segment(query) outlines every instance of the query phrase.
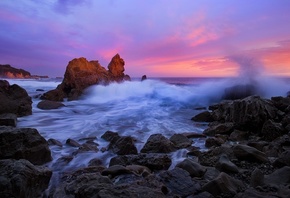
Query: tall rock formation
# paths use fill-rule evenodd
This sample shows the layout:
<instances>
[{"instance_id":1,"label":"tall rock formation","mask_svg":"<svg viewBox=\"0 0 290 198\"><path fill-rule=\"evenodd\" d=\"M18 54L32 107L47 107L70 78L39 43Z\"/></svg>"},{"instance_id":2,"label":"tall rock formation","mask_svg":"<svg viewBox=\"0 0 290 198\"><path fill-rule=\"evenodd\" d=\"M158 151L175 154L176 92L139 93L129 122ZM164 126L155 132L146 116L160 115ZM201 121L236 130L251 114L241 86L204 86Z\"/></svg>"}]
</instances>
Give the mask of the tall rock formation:
<instances>
[{"instance_id":1,"label":"tall rock formation","mask_svg":"<svg viewBox=\"0 0 290 198\"><path fill-rule=\"evenodd\" d=\"M29 72L22 69L18 69L11 66L7 64L5 65L0 65L0 77L5 78L30 78L31 76L31 74Z\"/></svg>"},{"instance_id":2,"label":"tall rock formation","mask_svg":"<svg viewBox=\"0 0 290 198\"><path fill-rule=\"evenodd\" d=\"M125 61L121 58L119 54L116 54L112 59L108 66L108 70L101 66L98 61L87 61L84 57L74 59L70 61L66 69L62 83L58 85L56 89L49 91L43 94L41 98L43 99L57 101L63 101L64 98L68 98L68 100L74 100L78 98L83 92L83 90L92 85L101 84L108 84L112 82L121 82L126 80L130 80L129 76L124 74L125 68L124 70Z\"/></svg>"}]
</instances>

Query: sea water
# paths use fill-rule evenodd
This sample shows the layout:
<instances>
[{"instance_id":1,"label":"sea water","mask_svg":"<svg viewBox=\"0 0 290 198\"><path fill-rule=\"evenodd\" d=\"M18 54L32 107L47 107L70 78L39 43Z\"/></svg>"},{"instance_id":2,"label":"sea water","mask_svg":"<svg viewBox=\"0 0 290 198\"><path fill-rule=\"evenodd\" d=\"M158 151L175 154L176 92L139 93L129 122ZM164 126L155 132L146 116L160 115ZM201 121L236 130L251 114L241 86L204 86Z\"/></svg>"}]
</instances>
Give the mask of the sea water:
<instances>
[{"instance_id":1,"label":"sea water","mask_svg":"<svg viewBox=\"0 0 290 198\"><path fill-rule=\"evenodd\" d=\"M197 123L192 121L191 118L202 110L195 110L200 107L205 107L221 100L225 88L232 86L236 83L242 83L241 79L223 78L153 78L141 82L139 79L122 83L113 83L106 86L100 85L92 86L86 89L80 99L75 101L63 101L65 107L51 110L42 110L36 107L40 100L38 95L57 87L61 82L55 79L45 79L35 80L31 79L21 80L13 80L9 79L10 84L17 84L25 88L33 100L32 109L32 115L18 118L18 127L25 127L36 128L43 137L47 140L51 138L58 140L63 144L63 147L55 146L50 146L52 153L53 161L48 164L52 169L57 169L70 170L87 166L90 160L96 158L101 160L106 167L110 160L115 154L109 151L101 152L86 152L75 155L71 154L78 149L67 145L66 140L70 138L82 143L80 139L94 136L98 138L94 142L99 144L99 148L106 148L109 143L102 139L101 135L110 130L118 133L122 136L132 136L137 140L135 144L139 152L150 135L160 133L169 138L174 134L188 132L202 133L207 126L207 123ZM264 97L270 97L276 95L280 95L285 96L286 92L290 90L289 83L289 79L272 79L266 78L258 80L257 84L264 94ZM182 149L170 154L173 161L172 167L185 158L188 150ZM73 160L66 165L62 167L56 165L58 159L67 156L73 156ZM203 138L195 138L192 145L205 150ZM44 91L37 91L39 89Z\"/></svg>"}]
</instances>

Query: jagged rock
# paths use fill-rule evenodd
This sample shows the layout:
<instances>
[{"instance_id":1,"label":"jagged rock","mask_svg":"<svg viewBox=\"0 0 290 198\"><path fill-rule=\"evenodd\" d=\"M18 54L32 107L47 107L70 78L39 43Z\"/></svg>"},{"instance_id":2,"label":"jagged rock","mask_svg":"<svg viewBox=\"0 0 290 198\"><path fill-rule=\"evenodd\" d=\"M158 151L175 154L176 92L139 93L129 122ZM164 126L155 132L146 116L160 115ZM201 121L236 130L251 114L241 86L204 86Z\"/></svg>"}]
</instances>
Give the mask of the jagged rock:
<instances>
[{"instance_id":1,"label":"jagged rock","mask_svg":"<svg viewBox=\"0 0 290 198\"><path fill-rule=\"evenodd\" d=\"M117 132L107 131L100 137L103 139L110 142L111 141L116 138L118 138L116 139L120 138L119 134Z\"/></svg>"},{"instance_id":2,"label":"jagged rock","mask_svg":"<svg viewBox=\"0 0 290 198\"><path fill-rule=\"evenodd\" d=\"M112 158L111 158L109 166L117 165L121 165L125 166L130 165L140 165L148 167L151 170L167 170L170 166L172 162L169 156L165 154L148 153L148 154L128 155L117 156Z\"/></svg>"},{"instance_id":3,"label":"jagged rock","mask_svg":"<svg viewBox=\"0 0 290 198\"><path fill-rule=\"evenodd\" d=\"M18 159L26 159L32 163L37 165L41 165L48 162L52 160L51 153L50 149L49 149L47 141L40 135L36 129L30 128L22 128L4 127L0 127L0 159L5 159L9 158Z\"/></svg>"},{"instance_id":4,"label":"jagged rock","mask_svg":"<svg viewBox=\"0 0 290 198\"><path fill-rule=\"evenodd\" d=\"M112 149L113 152L119 155L137 154L138 152L136 146L134 144L134 139L132 137L126 136L124 137L122 137L112 140L109 145L109 149Z\"/></svg>"},{"instance_id":5,"label":"jagged rock","mask_svg":"<svg viewBox=\"0 0 290 198\"><path fill-rule=\"evenodd\" d=\"M18 160L10 159L0 160L0 197L4 198L13 197L42 197L42 194L48 186L52 173L47 167L35 166L28 161L23 159Z\"/></svg>"},{"instance_id":6,"label":"jagged rock","mask_svg":"<svg viewBox=\"0 0 290 198\"><path fill-rule=\"evenodd\" d=\"M174 168L174 169L167 171L161 172L158 177L160 178L161 182L163 182L170 191L171 192L167 195L173 195L171 196L178 195L184 197L188 196L197 192L200 191L201 187L197 182L195 183L191 178L188 172L180 168Z\"/></svg>"},{"instance_id":7,"label":"jagged rock","mask_svg":"<svg viewBox=\"0 0 290 198\"><path fill-rule=\"evenodd\" d=\"M285 151L279 155L279 157L274 161L273 165L277 167L290 166L290 150L287 150Z\"/></svg>"},{"instance_id":8,"label":"jagged rock","mask_svg":"<svg viewBox=\"0 0 290 198\"><path fill-rule=\"evenodd\" d=\"M24 116L31 115L32 113L32 102L31 98L26 91L26 90L16 84L10 85L8 81L4 80L0 80L0 102L1 100L0 107L0 114L11 113L15 114L18 116Z\"/></svg>"},{"instance_id":9,"label":"jagged rock","mask_svg":"<svg viewBox=\"0 0 290 198\"><path fill-rule=\"evenodd\" d=\"M281 124L280 123L276 123L271 120L267 120L264 124L262 128L261 134L265 140L270 141L272 141L278 137L279 137L285 133L284 129L283 129Z\"/></svg>"},{"instance_id":10,"label":"jagged rock","mask_svg":"<svg viewBox=\"0 0 290 198\"><path fill-rule=\"evenodd\" d=\"M285 112L286 109L288 109L286 108L290 106L290 97L286 97L279 96L275 97L272 97L271 99L273 102L276 108L278 108L280 110Z\"/></svg>"},{"instance_id":11,"label":"jagged rock","mask_svg":"<svg viewBox=\"0 0 290 198\"><path fill-rule=\"evenodd\" d=\"M258 92L257 88L253 85L249 84L244 84L246 85L235 85L231 87L225 89L224 94L222 97L222 99L230 100L241 99L245 98L252 95L258 94Z\"/></svg>"},{"instance_id":12,"label":"jagged rock","mask_svg":"<svg viewBox=\"0 0 290 198\"><path fill-rule=\"evenodd\" d=\"M206 135L211 136L213 136L217 134L229 134L233 131L234 125L233 123L229 122L225 123L221 123L211 126L205 130L204 131L203 133Z\"/></svg>"},{"instance_id":13,"label":"jagged rock","mask_svg":"<svg viewBox=\"0 0 290 198\"><path fill-rule=\"evenodd\" d=\"M181 148L186 148L190 146L192 146L190 145L194 142L192 140L188 139L185 135L181 134L173 134L175 135L171 136L169 140L173 143L175 147L180 149Z\"/></svg>"},{"instance_id":14,"label":"jagged rock","mask_svg":"<svg viewBox=\"0 0 290 198\"><path fill-rule=\"evenodd\" d=\"M27 71L22 69L18 69L11 66L12 65L5 64L7 65L0 65L0 77L3 78L31 78L31 74Z\"/></svg>"},{"instance_id":15,"label":"jagged rock","mask_svg":"<svg viewBox=\"0 0 290 198\"><path fill-rule=\"evenodd\" d=\"M267 162L268 160L267 156L262 152L252 147L246 145L242 145L241 144L233 146L233 151L236 157L240 160L252 161L259 162Z\"/></svg>"},{"instance_id":16,"label":"jagged rock","mask_svg":"<svg viewBox=\"0 0 290 198\"><path fill-rule=\"evenodd\" d=\"M225 141L223 139L215 137L210 137L206 139L205 143L205 147L209 148L212 147L221 146Z\"/></svg>"},{"instance_id":17,"label":"jagged rock","mask_svg":"<svg viewBox=\"0 0 290 198\"><path fill-rule=\"evenodd\" d=\"M8 114L0 114L0 125L5 126L11 126L16 127L17 123L17 117L16 115L11 113L6 113Z\"/></svg>"},{"instance_id":18,"label":"jagged rock","mask_svg":"<svg viewBox=\"0 0 290 198\"><path fill-rule=\"evenodd\" d=\"M141 153L169 153L175 151L176 149L174 146L174 145L169 139L165 137L161 134L154 134L150 136L144 146L141 150Z\"/></svg>"},{"instance_id":19,"label":"jagged rock","mask_svg":"<svg viewBox=\"0 0 290 198\"><path fill-rule=\"evenodd\" d=\"M211 113L208 111L204 111L198 114L193 117L192 118L191 120L198 122L212 122L213 120Z\"/></svg>"},{"instance_id":20,"label":"jagged rock","mask_svg":"<svg viewBox=\"0 0 290 198\"><path fill-rule=\"evenodd\" d=\"M264 184L264 175L260 169L256 168L255 169L251 174L250 185L252 187L263 186Z\"/></svg>"},{"instance_id":21,"label":"jagged rock","mask_svg":"<svg viewBox=\"0 0 290 198\"><path fill-rule=\"evenodd\" d=\"M192 177L202 177L205 173L206 172L206 168L201 165L193 160L188 158L184 160L176 165L176 167L180 168L187 171L190 175Z\"/></svg>"},{"instance_id":22,"label":"jagged rock","mask_svg":"<svg viewBox=\"0 0 290 198\"><path fill-rule=\"evenodd\" d=\"M237 193L239 189L244 187L244 184L239 180L233 178L227 174L222 172L219 175L217 178L209 182L202 187L202 190L210 193L215 196L217 196L223 193L227 194L231 194L233 195L237 194Z\"/></svg>"},{"instance_id":23,"label":"jagged rock","mask_svg":"<svg viewBox=\"0 0 290 198\"><path fill-rule=\"evenodd\" d=\"M232 162L230 160L227 156L228 155L222 154L219 159L216 165L216 167L219 171L229 173L235 173L239 172L238 167Z\"/></svg>"},{"instance_id":24,"label":"jagged rock","mask_svg":"<svg viewBox=\"0 0 290 198\"><path fill-rule=\"evenodd\" d=\"M43 100L44 101L40 101L37 105L37 106L39 109L48 110L53 109L57 109L61 107L65 106L63 103L55 101Z\"/></svg>"},{"instance_id":25,"label":"jagged rock","mask_svg":"<svg viewBox=\"0 0 290 198\"><path fill-rule=\"evenodd\" d=\"M55 89L47 92L42 95L41 99L57 101L63 101L64 98L68 98L68 100L73 100L77 99L83 92L83 90L92 85L101 84L107 84L113 82L120 82L125 80L129 80L130 78L129 76L124 74L124 66L125 62L117 53L112 59L108 66L108 71L100 65L98 61L87 61L84 57L80 58L71 60L68 65L66 69L62 83Z\"/></svg>"}]
</instances>

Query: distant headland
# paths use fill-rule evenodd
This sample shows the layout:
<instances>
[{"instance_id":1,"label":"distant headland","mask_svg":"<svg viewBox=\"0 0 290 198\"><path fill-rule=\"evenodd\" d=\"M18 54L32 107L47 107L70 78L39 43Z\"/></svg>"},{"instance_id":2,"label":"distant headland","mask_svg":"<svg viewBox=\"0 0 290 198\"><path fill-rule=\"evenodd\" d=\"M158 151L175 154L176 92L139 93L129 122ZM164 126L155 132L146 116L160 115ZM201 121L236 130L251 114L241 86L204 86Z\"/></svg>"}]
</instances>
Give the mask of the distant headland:
<instances>
[{"instance_id":1,"label":"distant headland","mask_svg":"<svg viewBox=\"0 0 290 198\"><path fill-rule=\"evenodd\" d=\"M31 73L23 69L18 69L8 64L3 64L5 65L0 64L0 77L3 78L22 78L20 79L29 78L37 78L35 79L42 78L50 78L47 76L31 75Z\"/></svg>"}]
</instances>

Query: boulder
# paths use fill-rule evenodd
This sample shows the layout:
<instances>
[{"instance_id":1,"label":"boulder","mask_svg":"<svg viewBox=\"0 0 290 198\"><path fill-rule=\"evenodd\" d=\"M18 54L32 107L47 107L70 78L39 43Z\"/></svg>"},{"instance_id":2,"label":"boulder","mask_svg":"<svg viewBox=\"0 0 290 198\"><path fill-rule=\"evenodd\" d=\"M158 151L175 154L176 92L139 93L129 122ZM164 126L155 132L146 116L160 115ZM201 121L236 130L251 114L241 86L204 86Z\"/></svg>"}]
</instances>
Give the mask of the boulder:
<instances>
[{"instance_id":1,"label":"boulder","mask_svg":"<svg viewBox=\"0 0 290 198\"><path fill-rule=\"evenodd\" d=\"M290 181L290 168L289 166L285 166L281 168L268 175L265 176L265 183L271 186L271 185L274 186L285 185L289 185Z\"/></svg>"},{"instance_id":2,"label":"boulder","mask_svg":"<svg viewBox=\"0 0 290 198\"><path fill-rule=\"evenodd\" d=\"M117 132L107 131L100 137L103 139L110 142L111 141L115 138L120 138L119 134Z\"/></svg>"},{"instance_id":3,"label":"boulder","mask_svg":"<svg viewBox=\"0 0 290 198\"><path fill-rule=\"evenodd\" d=\"M287 150L285 151L279 155L279 157L274 161L273 165L277 167L281 167L280 168L284 166L289 166L290 168L290 150Z\"/></svg>"},{"instance_id":4,"label":"boulder","mask_svg":"<svg viewBox=\"0 0 290 198\"><path fill-rule=\"evenodd\" d=\"M226 154L222 154L219 159L216 165L216 167L219 171L229 173L238 173L239 171L237 166L232 162L230 160Z\"/></svg>"},{"instance_id":5,"label":"boulder","mask_svg":"<svg viewBox=\"0 0 290 198\"><path fill-rule=\"evenodd\" d=\"M212 122L213 120L211 113L208 111L204 111L198 114L193 117L192 118L191 120L198 122Z\"/></svg>"},{"instance_id":6,"label":"boulder","mask_svg":"<svg viewBox=\"0 0 290 198\"><path fill-rule=\"evenodd\" d=\"M229 194L233 195L230 197L233 197L237 193L239 189L244 188L244 184L239 180L233 178L227 174L223 172L221 173L220 173L218 177L211 181L210 181L203 186L201 190L206 191L210 193L216 197L217 196L221 194Z\"/></svg>"},{"instance_id":7,"label":"boulder","mask_svg":"<svg viewBox=\"0 0 290 198\"><path fill-rule=\"evenodd\" d=\"M77 99L83 92L86 88L92 85L103 84L107 84L113 82L121 82L125 80L129 80L130 78L129 76L124 74L124 66L125 62L117 53L112 59L108 66L108 70L101 66L98 61L87 61L84 57L74 59L70 61L66 69L62 83L55 89L47 92L42 95L41 99L57 101L63 101L64 98L68 98L68 100L73 100Z\"/></svg>"},{"instance_id":8,"label":"boulder","mask_svg":"<svg viewBox=\"0 0 290 198\"><path fill-rule=\"evenodd\" d=\"M187 171L190 175L192 177L202 177L205 173L206 172L206 168L201 165L193 160L188 158L184 160L176 165L176 167L180 168Z\"/></svg>"},{"instance_id":9,"label":"boulder","mask_svg":"<svg viewBox=\"0 0 290 198\"><path fill-rule=\"evenodd\" d=\"M175 135L171 136L169 140L173 143L175 147L180 149L181 148L186 148L192 145L193 141L186 137L185 135L181 134L173 134Z\"/></svg>"},{"instance_id":10,"label":"boulder","mask_svg":"<svg viewBox=\"0 0 290 198\"><path fill-rule=\"evenodd\" d=\"M104 176L109 176L114 177L121 174L130 174L131 172L130 170L125 167L121 165L114 165L112 166L111 166L103 170L101 174Z\"/></svg>"},{"instance_id":11,"label":"boulder","mask_svg":"<svg viewBox=\"0 0 290 198\"><path fill-rule=\"evenodd\" d=\"M266 155L262 152L252 147L245 145L238 144L238 145L233 146L233 150L234 154L239 160L243 160L257 162L263 163L264 162L268 162L268 159Z\"/></svg>"},{"instance_id":12,"label":"boulder","mask_svg":"<svg viewBox=\"0 0 290 198\"><path fill-rule=\"evenodd\" d=\"M230 134L229 139L229 140L234 141L242 141L247 139L249 135L248 132L237 130L235 130Z\"/></svg>"},{"instance_id":13,"label":"boulder","mask_svg":"<svg viewBox=\"0 0 290 198\"><path fill-rule=\"evenodd\" d=\"M233 131L234 125L233 123L229 122L225 123L221 123L211 126L205 130L204 130L203 134L207 135L208 136L213 136L217 134L229 134Z\"/></svg>"},{"instance_id":14,"label":"boulder","mask_svg":"<svg viewBox=\"0 0 290 198\"><path fill-rule=\"evenodd\" d=\"M40 101L37 105L38 108L44 110L57 109L61 107L65 106L63 103L55 101L43 100L44 101Z\"/></svg>"},{"instance_id":15,"label":"boulder","mask_svg":"<svg viewBox=\"0 0 290 198\"><path fill-rule=\"evenodd\" d=\"M17 115L10 113L6 113L8 114L0 114L0 127L1 125L4 126L11 126L16 127L17 123Z\"/></svg>"},{"instance_id":16,"label":"boulder","mask_svg":"<svg viewBox=\"0 0 290 198\"><path fill-rule=\"evenodd\" d=\"M31 115L32 113L32 102L31 98L26 91L26 90L16 84L10 85L8 81L4 80L0 80L0 102L1 100L0 107L0 114L11 113L15 114L18 116L24 116Z\"/></svg>"},{"instance_id":17,"label":"boulder","mask_svg":"<svg viewBox=\"0 0 290 198\"><path fill-rule=\"evenodd\" d=\"M0 197L39 197L43 197L43 193L45 189L47 189L52 173L47 167L35 166L28 161L23 159L18 160L10 159L0 160Z\"/></svg>"},{"instance_id":18,"label":"boulder","mask_svg":"<svg viewBox=\"0 0 290 198\"><path fill-rule=\"evenodd\" d=\"M169 156L165 154L148 153L148 154L128 155L122 155L111 158L109 165L111 166L116 165L121 165L125 166L130 165L140 165L148 167L151 170L167 170L170 166L172 162Z\"/></svg>"},{"instance_id":19,"label":"boulder","mask_svg":"<svg viewBox=\"0 0 290 198\"><path fill-rule=\"evenodd\" d=\"M141 153L169 153L175 151L176 149L174 146L174 145L169 139L165 137L161 134L154 134L150 136L144 146L141 150Z\"/></svg>"},{"instance_id":20,"label":"boulder","mask_svg":"<svg viewBox=\"0 0 290 198\"><path fill-rule=\"evenodd\" d=\"M263 186L264 184L264 175L260 169L256 168L255 169L251 174L250 185L252 187Z\"/></svg>"},{"instance_id":21,"label":"boulder","mask_svg":"<svg viewBox=\"0 0 290 198\"><path fill-rule=\"evenodd\" d=\"M141 79L141 81L143 81L147 79L147 76L145 75L143 75Z\"/></svg>"},{"instance_id":22,"label":"boulder","mask_svg":"<svg viewBox=\"0 0 290 198\"><path fill-rule=\"evenodd\" d=\"M271 120L267 120L263 125L261 132L262 137L267 141L272 141L277 138L283 135L285 132L283 128L281 123L275 123L275 122Z\"/></svg>"},{"instance_id":23,"label":"boulder","mask_svg":"<svg viewBox=\"0 0 290 198\"><path fill-rule=\"evenodd\" d=\"M137 154L138 152L136 146L134 145L134 141L132 137L128 136L122 136L118 138L114 138L113 141L112 139L109 145L109 150L111 150L115 153L119 155Z\"/></svg>"},{"instance_id":24,"label":"boulder","mask_svg":"<svg viewBox=\"0 0 290 198\"><path fill-rule=\"evenodd\" d=\"M210 137L206 139L205 143L205 147L207 147L207 148L220 146L224 143L226 142L222 139L217 137Z\"/></svg>"},{"instance_id":25,"label":"boulder","mask_svg":"<svg viewBox=\"0 0 290 198\"><path fill-rule=\"evenodd\" d=\"M48 162L52 160L51 153L50 149L49 149L47 141L40 135L36 129L30 128L22 128L4 127L0 127L0 159L5 159L9 158L18 159L26 159L32 163L37 165L41 165Z\"/></svg>"}]
</instances>

